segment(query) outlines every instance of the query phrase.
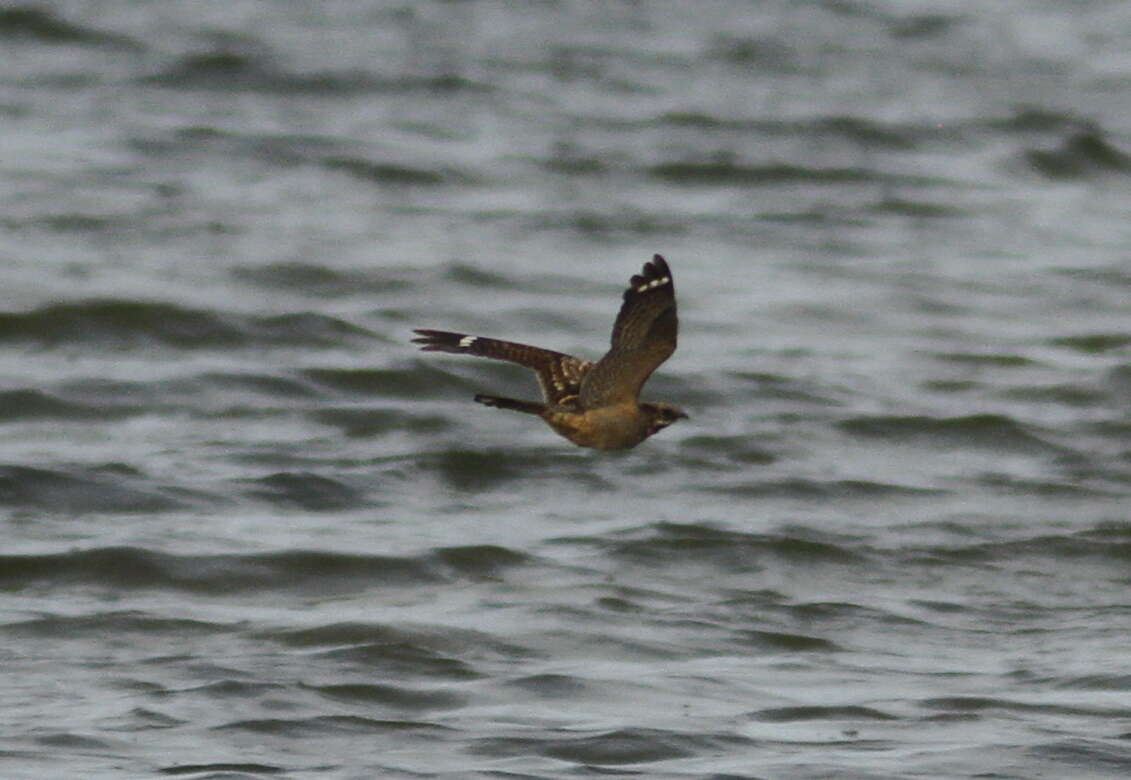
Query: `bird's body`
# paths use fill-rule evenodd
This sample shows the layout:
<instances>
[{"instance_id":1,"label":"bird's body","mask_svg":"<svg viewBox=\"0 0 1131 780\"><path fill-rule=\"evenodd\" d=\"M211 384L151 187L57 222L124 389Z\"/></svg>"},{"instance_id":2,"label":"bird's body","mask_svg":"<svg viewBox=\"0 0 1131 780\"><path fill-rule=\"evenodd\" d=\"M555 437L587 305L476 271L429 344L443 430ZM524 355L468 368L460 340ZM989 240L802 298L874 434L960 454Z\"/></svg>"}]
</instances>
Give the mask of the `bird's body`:
<instances>
[{"instance_id":1,"label":"bird's body","mask_svg":"<svg viewBox=\"0 0 1131 780\"><path fill-rule=\"evenodd\" d=\"M632 277L614 326L609 352L595 362L528 345L459 333L431 330L415 330L423 350L468 354L516 363L535 370L543 393L543 403L483 395L475 395L475 400L486 405L540 416L553 430L579 446L608 450L631 448L668 425L688 415L671 404L639 402L639 391L652 372L676 350L678 323L672 275L664 258L656 254L639 275Z\"/></svg>"},{"instance_id":2,"label":"bird's body","mask_svg":"<svg viewBox=\"0 0 1131 780\"><path fill-rule=\"evenodd\" d=\"M658 413L654 406L626 402L622 404L581 411L559 411L547 410L541 416L556 432L579 446L605 450L632 448L666 425L657 424Z\"/></svg>"}]
</instances>

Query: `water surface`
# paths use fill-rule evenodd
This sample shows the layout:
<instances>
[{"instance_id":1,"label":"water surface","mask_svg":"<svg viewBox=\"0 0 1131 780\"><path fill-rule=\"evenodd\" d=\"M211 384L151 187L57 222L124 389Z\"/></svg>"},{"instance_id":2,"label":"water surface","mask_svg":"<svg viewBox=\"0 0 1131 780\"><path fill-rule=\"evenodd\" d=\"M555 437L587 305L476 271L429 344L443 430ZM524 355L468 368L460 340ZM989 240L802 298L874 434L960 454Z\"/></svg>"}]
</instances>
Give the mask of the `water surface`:
<instances>
[{"instance_id":1,"label":"water surface","mask_svg":"<svg viewBox=\"0 0 1131 780\"><path fill-rule=\"evenodd\" d=\"M0 15L3 214L0 218L0 659L0 773L5 777L550 777L632 775L651 778L1124 777L1131 769L1131 678L1128 673L1131 458L1131 115L1128 5L1042 2L373 3L152 4L110 0L7 7ZM626 454L577 450L535 420L474 405L477 391L533 398L534 378L512 366L414 351L412 327L444 328L528 341L593 359L603 352L624 283L656 251L670 259L681 305L681 347L645 389L693 415Z\"/></svg>"}]
</instances>

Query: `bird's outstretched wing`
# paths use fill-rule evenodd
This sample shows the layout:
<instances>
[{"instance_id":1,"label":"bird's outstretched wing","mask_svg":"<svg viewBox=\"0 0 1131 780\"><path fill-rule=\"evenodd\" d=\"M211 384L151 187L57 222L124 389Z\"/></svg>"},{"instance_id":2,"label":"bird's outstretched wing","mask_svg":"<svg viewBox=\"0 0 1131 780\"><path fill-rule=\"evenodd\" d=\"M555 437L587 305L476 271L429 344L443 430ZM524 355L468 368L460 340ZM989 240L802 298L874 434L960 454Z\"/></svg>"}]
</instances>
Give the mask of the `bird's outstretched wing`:
<instances>
[{"instance_id":1,"label":"bird's outstretched wing","mask_svg":"<svg viewBox=\"0 0 1131 780\"><path fill-rule=\"evenodd\" d=\"M412 341L421 345L422 350L474 355L518 364L532 369L536 372L543 396L547 404L556 406L575 402L579 393L582 380L594 365L591 361L583 360L566 354L518 343L460 333L416 328L415 333L420 335Z\"/></svg>"},{"instance_id":2,"label":"bird's outstretched wing","mask_svg":"<svg viewBox=\"0 0 1131 780\"><path fill-rule=\"evenodd\" d=\"M623 297L623 303L613 328L610 351L596 363L583 379L580 390L580 406L587 409L636 400L643 385L654 370L672 355L677 345L678 323L673 278L665 259L657 253L651 262L645 264L641 274L632 277Z\"/></svg>"}]
</instances>

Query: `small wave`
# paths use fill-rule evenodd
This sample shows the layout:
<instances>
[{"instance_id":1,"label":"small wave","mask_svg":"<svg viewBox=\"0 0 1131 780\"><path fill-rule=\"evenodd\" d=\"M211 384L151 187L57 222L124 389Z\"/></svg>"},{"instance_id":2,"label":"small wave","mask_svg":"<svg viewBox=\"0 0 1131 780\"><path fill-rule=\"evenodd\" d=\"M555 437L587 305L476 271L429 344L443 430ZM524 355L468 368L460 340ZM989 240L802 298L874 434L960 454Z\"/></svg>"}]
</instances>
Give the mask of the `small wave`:
<instances>
[{"instance_id":1,"label":"small wave","mask_svg":"<svg viewBox=\"0 0 1131 780\"><path fill-rule=\"evenodd\" d=\"M1087 498L1091 499L1106 498L1120 500L1125 499L1125 493L1102 489L1086 484L1081 474L1075 482L1034 479L1024 479L1005 474L991 473L980 475L976 482L998 491L1024 495L1052 498Z\"/></svg>"},{"instance_id":2,"label":"small wave","mask_svg":"<svg viewBox=\"0 0 1131 780\"><path fill-rule=\"evenodd\" d=\"M788 722L822 720L896 720L897 717L870 707L851 705L839 706L799 706L772 708L757 711L751 716L757 721L783 723Z\"/></svg>"},{"instance_id":3,"label":"small wave","mask_svg":"<svg viewBox=\"0 0 1131 780\"><path fill-rule=\"evenodd\" d=\"M1103 386L1114 396L1125 402L1131 402L1131 363L1111 367L1103 376Z\"/></svg>"},{"instance_id":4,"label":"small wave","mask_svg":"<svg viewBox=\"0 0 1131 780\"><path fill-rule=\"evenodd\" d=\"M841 649L835 642L818 637L802 634L763 631L757 630L744 630L736 632L731 641L748 651L776 653L829 652L837 651Z\"/></svg>"},{"instance_id":5,"label":"small wave","mask_svg":"<svg viewBox=\"0 0 1131 780\"><path fill-rule=\"evenodd\" d=\"M679 445L682 451L686 451L687 456L714 457L721 455L729 462L751 465L767 465L776 461L778 457L752 442L752 437L746 434L730 436L712 435L696 435L683 439Z\"/></svg>"},{"instance_id":6,"label":"small wave","mask_svg":"<svg viewBox=\"0 0 1131 780\"><path fill-rule=\"evenodd\" d=\"M398 720L386 720L350 715L330 715L295 719L279 718L239 720L212 727L212 731L246 731L261 735L282 736L294 738L314 738L337 734L367 734L376 735L385 734L396 735L414 731L416 737L438 737L450 731L448 727L433 723Z\"/></svg>"},{"instance_id":7,"label":"small wave","mask_svg":"<svg viewBox=\"0 0 1131 780\"><path fill-rule=\"evenodd\" d=\"M136 610L128 610L73 616L51 615L0 626L0 633L11 636L32 637L43 639L72 639L85 636L96 638L110 634L118 636L134 633L151 637L166 634L179 640L195 637L229 633L234 629L228 625L192 619L160 617Z\"/></svg>"},{"instance_id":8,"label":"small wave","mask_svg":"<svg viewBox=\"0 0 1131 780\"><path fill-rule=\"evenodd\" d=\"M0 312L0 342L30 343L45 347L56 347L67 344L104 344L116 347L138 347L153 344L176 348L233 348L253 346L340 346L360 337L372 337L369 331L329 316L308 312L271 316L262 316L215 312L162 303L112 299L95 299L49 305L23 313Z\"/></svg>"},{"instance_id":9,"label":"small wave","mask_svg":"<svg viewBox=\"0 0 1131 780\"><path fill-rule=\"evenodd\" d=\"M609 482L593 472L589 464L573 453L556 448L542 450L520 449L466 449L458 446L416 457L413 462L417 469L435 475L446 484L460 491L488 491L506 483L529 480L535 473L552 473L561 478L572 480L575 485L594 490L609 489Z\"/></svg>"},{"instance_id":10,"label":"small wave","mask_svg":"<svg viewBox=\"0 0 1131 780\"><path fill-rule=\"evenodd\" d=\"M941 710L957 713L996 711L1091 717L1101 717L1113 719L1124 719L1131 716L1131 709L1119 707L1090 707L1052 703L1033 703L993 697L964 696L930 698L919 701L920 706L928 709Z\"/></svg>"},{"instance_id":11,"label":"small wave","mask_svg":"<svg viewBox=\"0 0 1131 780\"><path fill-rule=\"evenodd\" d=\"M1002 390L998 395L1003 398L1025 402L1058 404L1071 407L1086 407L1102 405L1107 401L1108 395L1100 390L1073 383L1011 388Z\"/></svg>"},{"instance_id":12,"label":"small wave","mask_svg":"<svg viewBox=\"0 0 1131 780\"><path fill-rule=\"evenodd\" d=\"M753 744L753 740L732 734L692 734L658 729L628 728L587 736L486 738L478 740L469 748L475 753L502 758L527 756L531 753L587 766L641 764L692 757L698 755L715 755Z\"/></svg>"},{"instance_id":13,"label":"small wave","mask_svg":"<svg viewBox=\"0 0 1131 780\"><path fill-rule=\"evenodd\" d=\"M825 184L868 183L883 181L887 177L876 172L860 168L816 168L786 164L776 164L756 166L739 164L731 161L714 162L673 162L657 164L648 169L647 174L674 184L718 186L766 186L795 183Z\"/></svg>"},{"instance_id":14,"label":"small wave","mask_svg":"<svg viewBox=\"0 0 1131 780\"><path fill-rule=\"evenodd\" d=\"M1029 749L1030 754L1044 765L1055 771L1055 764L1067 765L1061 776L1067 777L1075 775L1079 771L1082 777L1101 777L1097 772L1103 772L1102 777L1124 777L1131 776L1131 749L1096 739L1061 739L1048 744L1036 745ZM1117 738L1128 739L1129 734L1120 734Z\"/></svg>"},{"instance_id":15,"label":"small wave","mask_svg":"<svg viewBox=\"0 0 1131 780\"><path fill-rule=\"evenodd\" d=\"M1078 131L1087 121L1078 115L1035 106L1020 106L1012 114L1004 119L993 119L980 123L992 130L1028 135L1034 133L1060 133Z\"/></svg>"},{"instance_id":16,"label":"small wave","mask_svg":"<svg viewBox=\"0 0 1131 780\"><path fill-rule=\"evenodd\" d=\"M970 212L961 208L934 202L893 197L887 194L872 209L875 213L916 218L947 218L968 216Z\"/></svg>"},{"instance_id":17,"label":"small wave","mask_svg":"<svg viewBox=\"0 0 1131 780\"><path fill-rule=\"evenodd\" d=\"M740 132L795 138L806 137L819 141L842 139L862 148L885 150L910 150L924 142L953 138L959 134L956 129L934 123L887 123L852 115L832 115L796 120L732 118L695 111L675 111L662 114L649 123L691 128L704 132L718 131L729 134Z\"/></svg>"},{"instance_id":18,"label":"small wave","mask_svg":"<svg viewBox=\"0 0 1131 780\"><path fill-rule=\"evenodd\" d=\"M66 751L104 751L111 750L114 746L112 742L97 739L83 735L63 732L64 733L53 733L35 737L36 742L45 746Z\"/></svg>"},{"instance_id":19,"label":"small wave","mask_svg":"<svg viewBox=\"0 0 1131 780\"><path fill-rule=\"evenodd\" d=\"M1131 156L1115 147L1099 128L1090 128L1075 133L1064 140L1060 146L1052 150L1031 150L1025 153L1025 159L1034 170L1050 179L1073 179L1086 178L1109 174L1131 174Z\"/></svg>"},{"instance_id":20,"label":"small wave","mask_svg":"<svg viewBox=\"0 0 1131 780\"><path fill-rule=\"evenodd\" d=\"M400 409L370 408L351 408L321 408L311 412L310 417L316 422L338 428L345 436L353 438L366 438L404 431L420 434L431 434L447 430L453 427L453 423L447 418L432 414L407 412Z\"/></svg>"},{"instance_id":21,"label":"small wave","mask_svg":"<svg viewBox=\"0 0 1131 780\"><path fill-rule=\"evenodd\" d=\"M373 90L373 80L361 71L296 74L283 71L262 51L239 51L231 49L218 49L186 54L159 72L142 78L141 83L154 86L176 89L210 89L226 91L250 91L344 95Z\"/></svg>"},{"instance_id":22,"label":"small wave","mask_svg":"<svg viewBox=\"0 0 1131 780\"><path fill-rule=\"evenodd\" d=\"M1063 568L1074 561L1086 561L1091 565L1108 562L1118 568L1131 561L1131 536L1122 532L1089 531L1074 534L1046 535L1022 540L980 543L971 545L931 547L923 551L933 560L961 563L989 563L1016 562L1024 560L1054 563Z\"/></svg>"},{"instance_id":23,"label":"small wave","mask_svg":"<svg viewBox=\"0 0 1131 780\"><path fill-rule=\"evenodd\" d=\"M864 560L861 554L844 545L791 535L757 534L723 530L695 524L659 523L627 533L639 538L621 539L605 537L591 541L613 555L642 562L657 561L709 561L725 567L746 570L758 566L767 559L794 564L832 563L857 564Z\"/></svg>"},{"instance_id":24,"label":"small wave","mask_svg":"<svg viewBox=\"0 0 1131 780\"><path fill-rule=\"evenodd\" d=\"M92 512L158 512L182 508L183 502L168 495L165 490L131 485L138 475L133 470L108 467L100 469L89 469L74 473L15 465L0 466L0 505L34 507L51 511L62 511L75 513Z\"/></svg>"},{"instance_id":25,"label":"small wave","mask_svg":"<svg viewBox=\"0 0 1131 780\"><path fill-rule=\"evenodd\" d=\"M791 74L804 72L804 58L795 48L774 37L762 37L756 38L724 34L716 36L705 53L708 58L730 65L755 68L759 73Z\"/></svg>"},{"instance_id":26,"label":"small wave","mask_svg":"<svg viewBox=\"0 0 1131 780\"><path fill-rule=\"evenodd\" d=\"M453 449L434 454L421 461L418 465L423 469L437 474L445 481L460 489L471 490L485 490L507 481L529 477L529 463L524 463L525 457L499 451L486 451Z\"/></svg>"},{"instance_id":27,"label":"small wave","mask_svg":"<svg viewBox=\"0 0 1131 780\"><path fill-rule=\"evenodd\" d=\"M285 590L319 594L348 592L369 587L424 585L467 579L494 579L507 569L526 562L526 556L497 546L445 547L417 556L398 557L298 550L242 555L176 555L135 547L109 547L50 554L0 556L0 585L14 589L45 585L58 586L91 585L124 589L170 589L213 594L234 593L259 590Z\"/></svg>"},{"instance_id":28,"label":"small wave","mask_svg":"<svg viewBox=\"0 0 1131 780\"><path fill-rule=\"evenodd\" d=\"M588 461L578 458L577 454L552 447L543 450L523 449L501 450L497 449L469 450L457 447L426 454L414 460L415 466L440 478L443 483L462 491L488 491L511 482L522 482L537 474L554 474L557 478L570 479L573 485L595 491L611 488L611 482L594 473Z\"/></svg>"},{"instance_id":29,"label":"small wave","mask_svg":"<svg viewBox=\"0 0 1131 780\"><path fill-rule=\"evenodd\" d=\"M130 732L149 731L155 729L167 729L184 725L189 722L185 719L178 718L153 710L141 707L134 707L125 716L117 718L114 726L115 730ZM138 685L138 690L151 693L153 689Z\"/></svg>"},{"instance_id":30,"label":"small wave","mask_svg":"<svg viewBox=\"0 0 1131 780\"><path fill-rule=\"evenodd\" d=\"M368 643L334 648L314 653L317 657L364 667L382 678L445 680L461 682L485 677L470 664L457 658L449 657L409 643Z\"/></svg>"},{"instance_id":31,"label":"small wave","mask_svg":"<svg viewBox=\"0 0 1131 780\"><path fill-rule=\"evenodd\" d=\"M837 602L821 601L785 605L785 613L803 625L813 625L816 621L827 627L857 625L867 621L893 628L918 628L926 625L925 621L905 615L849 602ZM945 604L938 607L940 611L946 612L953 609L953 605ZM953 611L963 611L959 608Z\"/></svg>"},{"instance_id":32,"label":"small wave","mask_svg":"<svg viewBox=\"0 0 1131 780\"><path fill-rule=\"evenodd\" d=\"M1117 691L1125 694L1131 690L1131 674L1094 674L1064 679L1056 681L1055 687L1066 690L1103 691Z\"/></svg>"},{"instance_id":33,"label":"small wave","mask_svg":"<svg viewBox=\"0 0 1131 780\"><path fill-rule=\"evenodd\" d=\"M1131 344L1131 335L1125 332L1113 333L1088 333L1051 339L1048 343L1086 354L1100 354L1125 348Z\"/></svg>"},{"instance_id":34,"label":"small wave","mask_svg":"<svg viewBox=\"0 0 1131 780\"><path fill-rule=\"evenodd\" d=\"M1069 278L1085 280L1106 287L1131 287L1131 269L1115 263L1091 267L1069 267L1056 269L1056 272Z\"/></svg>"},{"instance_id":35,"label":"small wave","mask_svg":"<svg viewBox=\"0 0 1131 780\"><path fill-rule=\"evenodd\" d=\"M307 399L316 398L320 395L307 383L290 378L267 374L236 373L224 372L209 372L189 380L191 385L229 391L243 391L259 396L266 396L291 399Z\"/></svg>"},{"instance_id":36,"label":"small wave","mask_svg":"<svg viewBox=\"0 0 1131 780\"><path fill-rule=\"evenodd\" d=\"M242 680L224 679L187 689L187 691L215 699L251 700L266 694L278 693L288 687L282 683L250 682Z\"/></svg>"},{"instance_id":37,"label":"small wave","mask_svg":"<svg viewBox=\"0 0 1131 780\"><path fill-rule=\"evenodd\" d=\"M0 555L0 583L9 588L50 585L57 586L92 585L125 590L157 588L216 594L233 593L251 590L292 590L321 593L341 592L371 586L430 584L445 581L445 574L427 560L305 551L291 551L250 555L214 555L180 556L134 547L111 547L42 555Z\"/></svg>"},{"instance_id":38,"label":"small wave","mask_svg":"<svg viewBox=\"0 0 1131 780\"><path fill-rule=\"evenodd\" d=\"M341 622L307 628L274 630L260 634L260 638L299 648L324 648L328 651L349 649L386 648L391 653L411 653L430 658L462 656L495 659L507 663L532 655L528 648L505 642L487 633L450 626L438 626L348 622Z\"/></svg>"},{"instance_id":39,"label":"small wave","mask_svg":"<svg viewBox=\"0 0 1131 780\"><path fill-rule=\"evenodd\" d=\"M806 387L803 382L791 377L765 372L738 371L728 373L734 379L754 385L753 391L757 398L787 401L794 405L798 403L826 407L844 406L842 401L830 395L818 393L815 388Z\"/></svg>"},{"instance_id":40,"label":"small wave","mask_svg":"<svg viewBox=\"0 0 1131 780\"><path fill-rule=\"evenodd\" d=\"M298 507L310 511L331 511L347 509L364 505L364 492L340 481L312 473L279 472L265 477L245 481L249 486L248 495L265 500L277 505Z\"/></svg>"},{"instance_id":41,"label":"small wave","mask_svg":"<svg viewBox=\"0 0 1131 780\"><path fill-rule=\"evenodd\" d=\"M313 312L298 312L274 316L246 317L245 321L250 325L245 327L249 333L251 343L287 346L343 346L356 338L372 338L374 334L366 329L329 316Z\"/></svg>"},{"instance_id":42,"label":"small wave","mask_svg":"<svg viewBox=\"0 0 1131 780\"><path fill-rule=\"evenodd\" d=\"M659 235L664 236L664 240L670 240L672 236L688 232L690 228L690 220L659 214L650 214L634 209L627 208L602 211L590 209L541 210L536 214L525 214L526 221L533 230L568 230L586 235L606 238L619 235L631 236L639 239Z\"/></svg>"},{"instance_id":43,"label":"small wave","mask_svg":"<svg viewBox=\"0 0 1131 780\"><path fill-rule=\"evenodd\" d=\"M325 155L353 147L347 142L317 135L286 133L258 133L221 128L211 125L193 125L170 131L154 131L131 138L130 145L134 150L150 158L164 162L177 159L193 162L206 158L229 160L235 158L250 158L275 166L285 167L317 163ZM321 277L337 273L329 268Z\"/></svg>"},{"instance_id":44,"label":"small wave","mask_svg":"<svg viewBox=\"0 0 1131 780\"><path fill-rule=\"evenodd\" d=\"M1023 356L1010 354L999 354L969 353L963 352L961 353L937 353L932 356L934 359L956 364L963 364L978 367L1001 368L1021 368L1033 366L1037 362Z\"/></svg>"},{"instance_id":45,"label":"small wave","mask_svg":"<svg viewBox=\"0 0 1131 780\"><path fill-rule=\"evenodd\" d=\"M105 420L123 417L142 412L143 407L118 405L109 406L84 404L63 400L49 393L32 389L21 389L0 392L0 422L42 419L77 420Z\"/></svg>"},{"instance_id":46,"label":"small wave","mask_svg":"<svg viewBox=\"0 0 1131 780\"><path fill-rule=\"evenodd\" d=\"M123 35L105 32L68 22L49 11L37 6L14 6L0 10L0 39L36 41L43 44L93 46L107 46L126 49L140 50L145 48L142 44Z\"/></svg>"},{"instance_id":47,"label":"small wave","mask_svg":"<svg viewBox=\"0 0 1131 780\"><path fill-rule=\"evenodd\" d=\"M169 89L235 91L289 94L316 94L320 96L350 96L362 93L424 93L485 92L491 90L489 86L453 73L430 76L405 75L400 77L382 78L362 70L324 71L309 73L297 73L282 69L262 45L244 42L221 41L215 48L185 54L157 72L140 79L140 83Z\"/></svg>"},{"instance_id":48,"label":"small wave","mask_svg":"<svg viewBox=\"0 0 1131 780\"><path fill-rule=\"evenodd\" d=\"M162 767L157 770L162 774L170 776L193 775L199 775L212 778L232 778L244 775L253 776L282 774L287 771L284 767L255 763L241 763L219 762L217 763L187 764L178 764L174 766Z\"/></svg>"},{"instance_id":49,"label":"small wave","mask_svg":"<svg viewBox=\"0 0 1131 780\"><path fill-rule=\"evenodd\" d=\"M482 268L464 263L455 262L448 265L444 268L443 276L445 280L460 285L498 290L513 290L526 289L518 281L511 277L503 274L490 272Z\"/></svg>"},{"instance_id":50,"label":"small wave","mask_svg":"<svg viewBox=\"0 0 1131 780\"><path fill-rule=\"evenodd\" d=\"M583 679L569 675L545 673L525 676L508 681L506 685L520 690L525 694L537 696L546 699L561 699L570 698L590 692L592 687Z\"/></svg>"},{"instance_id":51,"label":"small wave","mask_svg":"<svg viewBox=\"0 0 1131 780\"><path fill-rule=\"evenodd\" d=\"M480 388L476 384L436 368L432 363L417 361L411 366L400 369L315 368L303 370L300 374L304 379L337 392L354 396L416 399L441 397L470 399Z\"/></svg>"},{"instance_id":52,"label":"small wave","mask_svg":"<svg viewBox=\"0 0 1131 780\"><path fill-rule=\"evenodd\" d=\"M967 19L963 16L950 16L939 13L919 13L900 18L891 20L889 24L889 30L892 37L918 40L942 37L963 24Z\"/></svg>"},{"instance_id":53,"label":"small wave","mask_svg":"<svg viewBox=\"0 0 1131 780\"><path fill-rule=\"evenodd\" d=\"M176 377L153 382L132 382L93 378L83 378L65 382L50 392L32 389L0 391L0 423L33 420L60 420L102 423L144 414L179 413L190 410L195 414L210 414L219 409L223 415L271 413L262 408L264 398L303 401L323 397L312 384L290 377L265 374L229 372L209 372L196 376ZM202 407L201 399L209 399Z\"/></svg>"},{"instance_id":54,"label":"small wave","mask_svg":"<svg viewBox=\"0 0 1131 780\"><path fill-rule=\"evenodd\" d=\"M411 712L424 712L459 708L466 703L467 696L444 690L422 690L387 684L354 683L319 686L302 686L334 701Z\"/></svg>"},{"instance_id":55,"label":"small wave","mask_svg":"<svg viewBox=\"0 0 1131 780\"><path fill-rule=\"evenodd\" d=\"M919 497L937 495L944 495L947 491L931 488L874 482L865 480L838 480L823 482L799 478L750 482L737 485L719 485L704 487L703 491L747 498L775 498L864 500L891 497Z\"/></svg>"},{"instance_id":56,"label":"small wave","mask_svg":"<svg viewBox=\"0 0 1131 780\"><path fill-rule=\"evenodd\" d=\"M434 186L454 182L467 182L471 177L451 170L443 170L413 167L398 163L383 161L374 161L357 157L334 156L325 158L321 162L328 170L344 172L356 178L379 184L400 185Z\"/></svg>"},{"instance_id":57,"label":"small wave","mask_svg":"<svg viewBox=\"0 0 1131 780\"><path fill-rule=\"evenodd\" d=\"M286 262L254 266L237 267L233 272L235 278L260 286L289 291L320 299L358 295L396 294L402 292L410 286L410 282L400 277L374 271L340 270L312 263Z\"/></svg>"},{"instance_id":58,"label":"small wave","mask_svg":"<svg viewBox=\"0 0 1131 780\"><path fill-rule=\"evenodd\" d=\"M901 442L946 443L962 446L999 451L1015 451L1031 453L1063 453L1064 448L1046 441L1031 433L1022 425L1010 417L997 414L975 414L957 417L939 418L924 416L866 416L842 421L837 425L842 430L857 437Z\"/></svg>"},{"instance_id":59,"label":"small wave","mask_svg":"<svg viewBox=\"0 0 1131 780\"><path fill-rule=\"evenodd\" d=\"M462 577L491 580L498 579L507 569L531 563L534 559L527 554L497 545L466 545L437 548L431 553L431 558Z\"/></svg>"},{"instance_id":60,"label":"small wave","mask_svg":"<svg viewBox=\"0 0 1131 780\"><path fill-rule=\"evenodd\" d=\"M570 176L602 175L608 172L609 167L600 157L586 155L568 148L558 148L553 156L535 159L534 162L541 165L547 172ZM596 216L601 212L585 212Z\"/></svg>"}]
</instances>

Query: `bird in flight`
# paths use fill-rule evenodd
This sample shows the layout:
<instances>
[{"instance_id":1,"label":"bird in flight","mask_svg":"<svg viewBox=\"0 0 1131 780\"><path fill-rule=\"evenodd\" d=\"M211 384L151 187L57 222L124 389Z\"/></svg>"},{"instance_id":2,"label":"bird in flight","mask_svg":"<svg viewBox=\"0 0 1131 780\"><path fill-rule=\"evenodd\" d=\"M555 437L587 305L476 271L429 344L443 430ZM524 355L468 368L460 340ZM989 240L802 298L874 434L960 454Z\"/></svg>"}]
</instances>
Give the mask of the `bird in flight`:
<instances>
[{"instance_id":1,"label":"bird in flight","mask_svg":"<svg viewBox=\"0 0 1131 780\"><path fill-rule=\"evenodd\" d=\"M676 350L678 325L673 278L665 258L657 254L643 266L641 274L632 276L613 327L610 350L596 362L537 347L462 333L423 329L414 330L422 350L474 355L518 364L536 371L543 398L542 403L488 395L476 395L474 400L487 406L538 415L556 432L579 446L605 450L628 449L687 415L675 404L640 402L638 396L648 377Z\"/></svg>"}]
</instances>

